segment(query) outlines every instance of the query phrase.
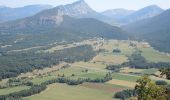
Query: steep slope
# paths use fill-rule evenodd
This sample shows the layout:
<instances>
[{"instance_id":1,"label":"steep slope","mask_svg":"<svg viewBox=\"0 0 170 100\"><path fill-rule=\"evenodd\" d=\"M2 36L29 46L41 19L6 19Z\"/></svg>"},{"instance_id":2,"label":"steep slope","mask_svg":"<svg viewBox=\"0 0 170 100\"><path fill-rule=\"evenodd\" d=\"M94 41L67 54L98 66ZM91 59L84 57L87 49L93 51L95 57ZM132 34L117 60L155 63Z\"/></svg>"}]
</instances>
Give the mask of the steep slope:
<instances>
[{"instance_id":1,"label":"steep slope","mask_svg":"<svg viewBox=\"0 0 170 100\"><path fill-rule=\"evenodd\" d=\"M2 6L0 8L0 22L2 22L14 20L27 17L30 16L31 16L43 10L51 8L53 6L47 5L29 5L31 6L27 6L18 8L13 8Z\"/></svg>"},{"instance_id":2,"label":"steep slope","mask_svg":"<svg viewBox=\"0 0 170 100\"><path fill-rule=\"evenodd\" d=\"M110 38L119 39L127 39L128 37L125 31L122 31L120 28L116 27L110 25L92 18L73 18L68 16L62 15L64 16L56 16L57 19L45 19L41 19L44 17L37 17L41 15L39 15L33 17L16 21L0 24L0 33L11 34L17 34L17 33L33 35L44 35L50 37L52 36L52 38L55 37L55 39L64 40L87 38L96 37Z\"/></svg>"},{"instance_id":3,"label":"steep slope","mask_svg":"<svg viewBox=\"0 0 170 100\"><path fill-rule=\"evenodd\" d=\"M57 9L59 9L63 11L61 12L65 15L72 16L70 17L83 18L93 18L103 21L108 18L105 17L107 16L104 16L101 14L95 11L91 8L89 6L84 0L80 0L71 4L58 6L59 7L54 8L54 10Z\"/></svg>"},{"instance_id":4,"label":"steep slope","mask_svg":"<svg viewBox=\"0 0 170 100\"><path fill-rule=\"evenodd\" d=\"M157 16L153 17L149 19L142 20L134 23L129 24L123 27L124 29L130 33L138 38L143 39L148 41L157 49L161 51L170 52L170 44L169 46L170 42L170 9L165 11L164 12Z\"/></svg>"},{"instance_id":5,"label":"steep slope","mask_svg":"<svg viewBox=\"0 0 170 100\"><path fill-rule=\"evenodd\" d=\"M124 17L125 18L119 19L119 23L126 24L130 23L144 19L150 18L158 15L164 11L164 10L159 7L155 5L150 5L152 6L148 6L141 9L129 15Z\"/></svg>"}]
</instances>

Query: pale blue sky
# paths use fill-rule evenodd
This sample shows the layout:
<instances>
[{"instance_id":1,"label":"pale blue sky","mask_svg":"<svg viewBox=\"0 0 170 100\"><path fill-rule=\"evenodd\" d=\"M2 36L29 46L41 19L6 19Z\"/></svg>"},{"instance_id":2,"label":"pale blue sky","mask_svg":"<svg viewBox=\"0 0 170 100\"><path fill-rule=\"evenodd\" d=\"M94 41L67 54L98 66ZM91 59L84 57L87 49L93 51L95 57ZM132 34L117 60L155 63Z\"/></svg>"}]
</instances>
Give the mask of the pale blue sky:
<instances>
[{"instance_id":1,"label":"pale blue sky","mask_svg":"<svg viewBox=\"0 0 170 100\"><path fill-rule=\"evenodd\" d=\"M103 11L107 9L123 8L130 9L134 10L142 8L149 5L157 5L165 9L166 9L170 8L170 0L85 0L90 6L92 8L96 10L97 11ZM19 7L27 5L38 4L49 4L55 6L63 4L61 5L63 5L77 1L78 0L0 0L0 5L3 5L13 7Z\"/></svg>"}]
</instances>

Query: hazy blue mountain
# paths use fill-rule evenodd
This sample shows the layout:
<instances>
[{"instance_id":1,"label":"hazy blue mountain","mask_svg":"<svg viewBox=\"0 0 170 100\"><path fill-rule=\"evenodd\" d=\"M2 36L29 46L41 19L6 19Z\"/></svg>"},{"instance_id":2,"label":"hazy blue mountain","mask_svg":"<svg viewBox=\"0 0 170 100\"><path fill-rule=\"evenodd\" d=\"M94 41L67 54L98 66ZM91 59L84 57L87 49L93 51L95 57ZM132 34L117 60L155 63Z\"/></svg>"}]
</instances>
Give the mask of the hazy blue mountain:
<instances>
[{"instance_id":1,"label":"hazy blue mountain","mask_svg":"<svg viewBox=\"0 0 170 100\"><path fill-rule=\"evenodd\" d=\"M136 11L132 10L128 10L121 8L117 9L109 10L107 10L101 13L103 15L107 17L109 17L107 18L109 19L104 21L112 25L120 26L122 23L120 23L121 20L127 16L133 13L134 12Z\"/></svg>"},{"instance_id":2,"label":"hazy blue mountain","mask_svg":"<svg viewBox=\"0 0 170 100\"><path fill-rule=\"evenodd\" d=\"M87 15L93 14L93 10L88 9L88 7L84 1L79 1L77 2L72 4L59 6L56 7L51 9L45 10L33 16L22 19L17 20L0 24L0 33L7 34L16 34L20 33L21 34L36 35L40 35L46 38L42 40L47 41L45 39L52 40L63 40L78 39L82 39L94 37L114 38L115 39L127 39L128 37L125 31L124 31L117 27L115 27L105 23L93 18L84 18L84 16L90 17ZM34 40L35 39L39 37L33 36ZM82 16L81 18L77 16ZM75 17L77 18L72 18Z\"/></svg>"},{"instance_id":3,"label":"hazy blue mountain","mask_svg":"<svg viewBox=\"0 0 170 100\"><path fill-rule=\"evenodd\" d=\"M135 12L134 10L129 10L121 8L117 9L115 9L107 10L101 13L104 15L110 18L119 19L123 18Z\"/></svg>"},{"instance_id":4,"label":"hazy blue mountain","mask_svg":"<svg viewBox=\"0 0 170 100\"><path fill-rule=\"evenodd\" d=\"M121 23L125 24L134 22L140 20L150 18L158 15L164 11L164 10L159 7L155 5L152 5L145 7L129 15L125 17L118 21Z\"/></svg>"},{"instance_id":5,"label":"hazy blue mountain","mask_svg":"<svg viewBox=\"0 0 170 100\"><path fill-rule=\"evenodd\" d=\"M5 8L7 6L0 5L0 8Z\"/></svg>"},{"instance_id":6,"label":"hazy blue mountain","mask_svg":"<svg viewBox=\"0 0 170 100\"><path fill-rule=\"evenodd\" d=\"M170 9L165 11L164 12L157 16L147 19L135 22L127 25L123 27L123 28L134 36L138 38L143 39L148 41L157 49L162 50L160 51L170 52L170 44L169 46L170 42Z\"/></svg>"},{"instance_id":7,"label":"hazy blue mountain","mask_svg":"<svg viewBox=\"0 0 170 100\"><path fill-rule=\"evenodd\" d=\"M91 8L89 6L84 0L80 0L71 4L58 6L53 9L54 11L60 9L61 12L59 13L64 13L62 14L77 18L95 18L99 20L103 20L102 21L108 18L106 18L106 17L99 13L95 11Z\"/></svg>"},{"instance_id":8,"label":"hazy blue mountain","mask_svg":"<svg viewBox=\"0 0 170 100\"><path fill-rule=\"evenodd\" d=\"M23 18L34 15L43 10L51 8L53 6L47 5L29 5L31 6L26 6L17 8L13 8L2 6L0 6L0 22L2 22L14 20L18 19Z\"/></svg>"}]
</instances>

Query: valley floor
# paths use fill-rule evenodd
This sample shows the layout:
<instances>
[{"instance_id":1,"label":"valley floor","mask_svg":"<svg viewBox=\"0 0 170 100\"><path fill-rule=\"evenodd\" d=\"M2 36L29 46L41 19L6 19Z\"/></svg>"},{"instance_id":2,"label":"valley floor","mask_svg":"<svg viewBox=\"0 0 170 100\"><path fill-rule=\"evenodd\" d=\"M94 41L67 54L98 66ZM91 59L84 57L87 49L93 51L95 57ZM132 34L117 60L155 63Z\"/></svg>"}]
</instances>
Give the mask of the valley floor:
<instances>
[{"instance_id":1,"label":"valley floor","mask_svg":"<svg viewBox=\"0 0 170 100\"><path fill-rule=\"evenodd\" d=\"M104 49L104 51L99 52L97 56L95 57L90 61L86 62L82 61L80 62L68 63L62 62L58 65L54 66L50 68L45 68L41 70L35 70L32 72L20 74L17 78L26 77L34 84L40 84L46 81L57 78L58 77L64 75L64 77L67 77L71 79L86 78L96 79L97 78L103 78L109 72L110 72L113 79L107 82L103 83L84 83L80 85L75 86L71 86L64 84L55 83L55 84L48 85L47 89L40 93L32 96L26 97L23 99L36 100L91 100L111 100L115 99L116 100L116 98L112 98L114 94L115 93L124 89L129 89L134 88L137 79L139 79L142 75L147 74L152 76L150 76L153 81L158 80L164 80L170 83L170 81L163 78L160 78L151 75L151 74L159 74L159 73L158 69L154 68L146 69L139 69L131 68L128 66L120 69L120 72L111 72L112 71L106 69L106 66L111 64L116 65L118 65L128 61L128 56L129 56L137 49L141 50L142 51L142 55L146 58L148 62L170 62L170 56L166 54L158 52L151 47L147 46L140 42L136 42L132 41L136 44L136 47L132 47L128 45L132 42L130 41L108 40L95 41L91 42L90 43L91 40L82 43L87 44L88 44L93 46L94 50ZM0 89L0 95L8 94L30 88L31 87L21 86L19 87L15 87ZM61 50L67 47L63 46L58 46L44 51L42 49L41 52L45 52L49 51L52 52L59 49ZM117 48L121 50L121 52L119 53L113 53L113 49L117 49ZM8 79L5 79L0 82L1 85L6 83ZM68 48L73 46L73 44L70 44L70 47L68 44ZM66 65L70 66L65 68L62 67ZM138 73L139 74L134 74L134 73Z\"/></svg>"}]
</instances>

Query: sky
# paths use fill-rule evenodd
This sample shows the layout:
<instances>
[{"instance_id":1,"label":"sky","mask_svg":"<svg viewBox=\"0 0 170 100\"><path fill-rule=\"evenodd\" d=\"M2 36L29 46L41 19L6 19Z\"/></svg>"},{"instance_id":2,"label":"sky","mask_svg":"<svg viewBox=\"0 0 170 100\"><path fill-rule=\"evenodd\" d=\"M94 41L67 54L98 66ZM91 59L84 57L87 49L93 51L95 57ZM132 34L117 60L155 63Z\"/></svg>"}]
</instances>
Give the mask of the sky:
<instances>
[{"instance_id":1,"label":"sky","mask_svg":"<svg viewBox=\"0 0 170 100\"><path fill-rule=\"evenodd\" d=\"M85 0L89 5L90 7L99 12L109 9L122 8L128 9L131 10L136 10L144 7L150 5L157 5L164 9L169 9L170 7L170 0ZM55 6L69 4L78 0L0 0L0 5L12 7L20 7L28 5L39 4L47 4Z\"/></svg>"}]
</instances>

